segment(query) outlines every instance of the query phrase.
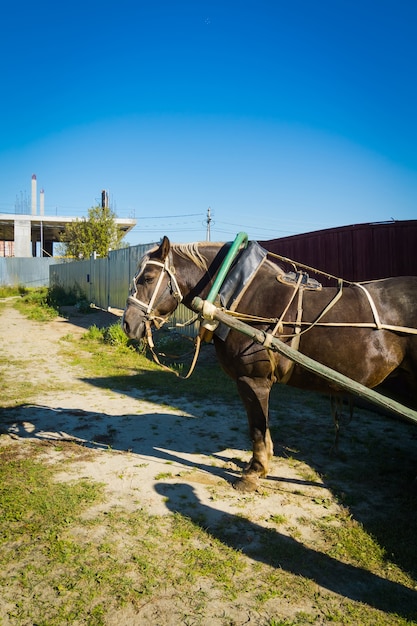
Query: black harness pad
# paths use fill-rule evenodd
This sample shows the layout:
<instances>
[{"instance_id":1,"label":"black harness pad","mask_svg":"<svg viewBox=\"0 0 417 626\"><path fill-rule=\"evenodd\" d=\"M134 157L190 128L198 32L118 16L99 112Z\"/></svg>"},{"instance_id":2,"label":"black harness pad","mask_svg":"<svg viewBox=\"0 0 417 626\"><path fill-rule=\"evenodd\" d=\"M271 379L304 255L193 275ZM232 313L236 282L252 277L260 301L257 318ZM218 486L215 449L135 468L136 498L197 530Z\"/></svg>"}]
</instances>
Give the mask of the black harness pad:
<instances>
[{"instance_id":1,"label":"black harness pad","mask_svg":"<svg viewBox=\"0 0 417 626\"><path fill-rule=\"evenodd\" d=\"M254 241L250 241L245 249L241 250L234 262L219 292L220 302L222 307L233 310L233 305L239 297L242 291L255 274L267 254L266 250L260 246L258 242ZM215 332L216 335L224 341L227 337L230 328L220 323Z\"/></svg>"}]
</instances>

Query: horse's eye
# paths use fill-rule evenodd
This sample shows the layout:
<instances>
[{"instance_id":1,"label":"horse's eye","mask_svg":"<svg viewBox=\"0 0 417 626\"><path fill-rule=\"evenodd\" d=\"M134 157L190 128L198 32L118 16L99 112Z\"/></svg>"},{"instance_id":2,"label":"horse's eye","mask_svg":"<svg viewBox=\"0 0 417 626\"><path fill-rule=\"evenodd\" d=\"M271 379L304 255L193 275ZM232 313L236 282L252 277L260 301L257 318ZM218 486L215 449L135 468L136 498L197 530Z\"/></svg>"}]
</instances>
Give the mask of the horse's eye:
<instances>
[{"instance_id":1,"label":"horse's eye","mask_svg":"<svg viewBox=\"0 0 417 626\"><path fill-rule=\"evenodd\" d=\"M147 284L152 284L154 280L154 278L149 276L145 277L144 278L144 282Z\"/></svg>"}]
</instances>

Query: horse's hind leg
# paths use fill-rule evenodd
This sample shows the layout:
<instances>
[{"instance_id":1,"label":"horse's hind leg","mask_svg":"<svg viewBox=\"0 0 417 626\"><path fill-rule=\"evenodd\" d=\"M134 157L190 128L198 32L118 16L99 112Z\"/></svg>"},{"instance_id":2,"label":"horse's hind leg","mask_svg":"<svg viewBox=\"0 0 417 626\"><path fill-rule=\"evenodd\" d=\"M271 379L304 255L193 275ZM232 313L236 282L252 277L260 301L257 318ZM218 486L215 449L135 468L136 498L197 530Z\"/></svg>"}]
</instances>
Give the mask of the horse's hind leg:
<instances>
[{"instance_id":1,"label":"horse's hind leg","mask_svg":"<svg viewBox=\"0 0 417 626\"><path fill-rule=\"evenodd\" d=\"M258 487L259 481L259 477L263 477L267 475L269 470L269 463L273 455L273 445L269 429L268 421L269 399L271 387L271 383L268 379L242 377L237 380L238 390L244 404L247 413L250 435L253 446L253 455L249 464L243 473L242 477L235 483L234 487L239 490L244 491L254 491Z\"/></svg>"}]
</instances>

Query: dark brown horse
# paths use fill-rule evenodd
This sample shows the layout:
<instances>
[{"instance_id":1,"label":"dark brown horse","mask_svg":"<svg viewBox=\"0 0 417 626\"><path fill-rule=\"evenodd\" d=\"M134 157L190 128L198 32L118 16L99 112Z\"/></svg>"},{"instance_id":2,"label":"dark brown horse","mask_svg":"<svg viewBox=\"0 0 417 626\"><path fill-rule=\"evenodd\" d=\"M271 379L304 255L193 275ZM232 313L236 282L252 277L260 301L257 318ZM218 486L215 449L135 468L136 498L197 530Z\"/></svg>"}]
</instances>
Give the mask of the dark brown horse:
<instances>
[{"instance_id":1,"label":"dark brown horse","mask_svg":"<svg viewBox=\"0 0 417 626\"><path fill-rule=\"evenodd\" d=\"M226 280L229 284L223 296L224 305L250 317L252 324L288 342L297 341L300 352L370 388L376 387L394 373L403 374L415 392L417 382L417 277L390 278L365 283L310 289L303 282L304 278L290 277L257 248L256 268L249 268L249 274L243 275L244 260L239 257ZM273 382L285 382L292 386L329 393L337 393L338 389L319 377L302 369L277 353L273 353L235 330L227 330L223 327L216 330L213 338L218 358L223 369L235 381L246 410L253 447L252 460L235 486L243 491L255 490L259 477L267 475L273 448L268 422L269 395ZM141 260L123 316L124 331L131 338L141 339L150 323L158 326L165 321L181 301L189 308L194 296L206 298L230 245L209 243L171 245L165 236L161 244L153 249Z\"/></svg>"}]
</instances>

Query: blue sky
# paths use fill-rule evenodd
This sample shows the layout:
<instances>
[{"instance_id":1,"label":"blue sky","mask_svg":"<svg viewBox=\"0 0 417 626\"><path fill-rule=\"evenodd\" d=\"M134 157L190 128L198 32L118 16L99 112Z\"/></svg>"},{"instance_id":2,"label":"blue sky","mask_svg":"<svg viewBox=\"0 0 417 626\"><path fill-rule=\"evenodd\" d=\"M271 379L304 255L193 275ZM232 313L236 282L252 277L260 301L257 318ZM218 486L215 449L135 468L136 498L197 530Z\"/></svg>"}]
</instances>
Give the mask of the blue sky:
<instances>
[{"instance_id":1,"label":"blue sky","mask_svg":"<svg viewBox=\"0 0 417 626\"><path fill-rule=\"evenodd\" d=\"M68 3L14 0L2 9L0 48L0 213L14 213L17 198L30 196L32 173L37 174L38 190L45 189L45 214L82 216L97 203L102 189L108 189L112 207L119 217L136 217L139 224L126 239L132 244L155 241L167 233L175 242L205 239L207 207L212 212L211 240L231 240L240 229L248 232L250 238L261 240L353 223L417 218L417 8L415 0L87 0Z\"/></svg>"}]
</instances>

